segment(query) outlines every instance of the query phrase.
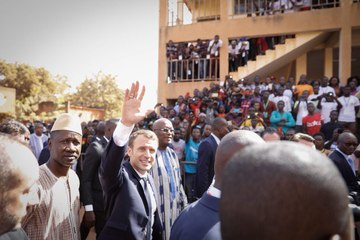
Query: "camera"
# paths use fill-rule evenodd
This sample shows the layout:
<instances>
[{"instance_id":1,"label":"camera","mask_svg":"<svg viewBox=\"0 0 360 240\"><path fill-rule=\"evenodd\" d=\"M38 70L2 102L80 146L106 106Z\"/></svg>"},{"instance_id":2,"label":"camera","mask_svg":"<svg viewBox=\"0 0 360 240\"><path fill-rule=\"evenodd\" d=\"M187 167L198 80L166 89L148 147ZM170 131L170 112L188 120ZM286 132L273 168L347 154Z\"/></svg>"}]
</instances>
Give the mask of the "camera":
<instances>
[{"instance_id":1,"label":"camera","mask_svg":"<svg viewBox=\"0 0 360 240\"><path fill-rule=\"evenodd\" d=\"M333 96L333 94L334 93L330 92L329 91L328 96Z\"/></svg>"}]
</instances>

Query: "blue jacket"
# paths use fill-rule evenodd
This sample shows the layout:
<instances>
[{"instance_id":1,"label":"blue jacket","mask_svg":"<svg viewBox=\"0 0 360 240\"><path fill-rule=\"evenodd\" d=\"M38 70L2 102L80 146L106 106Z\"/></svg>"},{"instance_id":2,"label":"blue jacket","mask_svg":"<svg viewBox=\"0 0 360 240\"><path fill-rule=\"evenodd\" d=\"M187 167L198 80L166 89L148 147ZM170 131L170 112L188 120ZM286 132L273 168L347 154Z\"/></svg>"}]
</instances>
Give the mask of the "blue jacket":
<instances>
[{"instance_id":1,"label":"blue jacket","mask_svg":"<svg viewBox=\"0 0 360 240\"><path fill-rule=\"evenodd\" d=\"M273 111L270 118L270 122L271 122L273 127L276 128L277 128L277 123L278 123L283 119L287 120L286 121L285 125L282 126L282 129L284 133L286 133L288 128L291 127L295 126L296 123L291 113L289 112L283 112L281 115L279 111Z\"/></svg>"}]
</instances>

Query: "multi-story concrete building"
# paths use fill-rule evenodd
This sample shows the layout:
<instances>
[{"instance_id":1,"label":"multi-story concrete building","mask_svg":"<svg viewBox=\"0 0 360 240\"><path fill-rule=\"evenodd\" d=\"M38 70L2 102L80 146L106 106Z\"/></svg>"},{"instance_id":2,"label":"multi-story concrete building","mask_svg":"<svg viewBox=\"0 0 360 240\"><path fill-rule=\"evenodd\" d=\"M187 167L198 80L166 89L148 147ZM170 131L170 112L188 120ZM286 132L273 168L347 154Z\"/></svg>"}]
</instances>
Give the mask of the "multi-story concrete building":
<instances>
[{"instance_id":1,"label":"multi-story concrete building","mask_svg":"<svg viewBox=\"0 0 360 240\"><path fill-rule=\"evenodd\" d=\"M317 79L323 76L338 76L343 85L350 76L356 75L360 76L360 0L354 0L261 0L160 0L159 61L158 98L159 102L168 102L187 92L191 94L195 88L201 89L208 86L213 81L220 83L229 75L236 79L246 78L251 79L257 74L263 78L269 75L277 77L282 76L286 78L291 76L298 80L301 74L305 74L312 79ZM234 40L236 45L246 40L252 49L246 53L250 59L246 62L229 69L229 61L228 46ZM216 42L213 47L205 46L202 54L192 52L190 46L197 47L203 42L209 43L218 34L223 46L216 50ZM197 45L197 39L201 39Z\"/></svg>"}]
</instances>

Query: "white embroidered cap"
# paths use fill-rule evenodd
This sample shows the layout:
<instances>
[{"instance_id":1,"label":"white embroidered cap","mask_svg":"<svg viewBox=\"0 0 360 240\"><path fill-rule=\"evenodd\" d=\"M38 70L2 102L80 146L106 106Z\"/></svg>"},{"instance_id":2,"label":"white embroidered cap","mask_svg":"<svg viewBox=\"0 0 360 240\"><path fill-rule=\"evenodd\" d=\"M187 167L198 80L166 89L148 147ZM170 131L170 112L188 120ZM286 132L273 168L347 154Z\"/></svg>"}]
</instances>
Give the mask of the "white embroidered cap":
<instances>
[{"instance_id":1,"label":"white embroidered cap","mask_svg":"<svg viewBox=\"0 0 360 240\"><path fill-rule=\"evenodd\" d=\"M51 132L62 130L65 130L74 132L79 134L82 135L82 131L80 119L78 116L67 113L63 113L57 118L53 125Z\"/></svg>"}]
</instances>

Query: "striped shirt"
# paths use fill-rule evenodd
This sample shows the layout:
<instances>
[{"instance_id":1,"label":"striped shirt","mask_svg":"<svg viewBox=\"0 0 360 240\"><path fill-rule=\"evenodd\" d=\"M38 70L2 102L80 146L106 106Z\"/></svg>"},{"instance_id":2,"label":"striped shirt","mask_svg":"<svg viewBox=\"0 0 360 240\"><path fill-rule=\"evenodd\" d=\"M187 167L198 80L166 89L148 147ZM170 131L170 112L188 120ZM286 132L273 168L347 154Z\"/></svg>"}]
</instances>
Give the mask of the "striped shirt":
<instances>
[{"instance_id":1,"label":"striped shirt","mask_svg":"<svg viewBox=\"0 0 360 240\"><path fill-rule=\"evenodd\" d=\"M40 172L38 183L38 192L40 200L39 204L31 207L24 218L22 224L23 228L31 240L59 240L63 239L70 240L80 240L80 222L79 213L80 209L79 192L79 180L75 172L70 169L68 175L64 177L56 177L47 166L47 164L39 166Z\"/></svg>"},{"instance_id":2,"label":"striped shirt","mask_svg":"<svg viewBox=\"0 0 360 240\"><path fill-rule=\"evenodd\" d=\"M170 239L170 234L171 228L175 220L178 216L181 211L186 207L187 203L187 199L181 181L180 169L179 164L176 153L171 148L167 147L165 151L168 153L167 156L170 156L168 160L169 160L172 166L171 173L174 180L175 186L175 196L173 199L171 192L171 180L166 169L163 157L160 150L157 151L157 156L153 166L149 173L154 177L154 182L156 189L157 196L159 200L158 205L159 213L164 229L163 235L165 236L165 239Z\"/></svg>"}]
</instances>

